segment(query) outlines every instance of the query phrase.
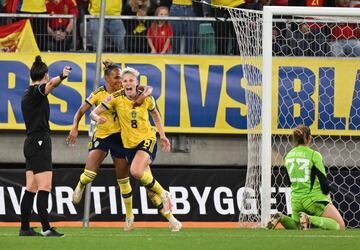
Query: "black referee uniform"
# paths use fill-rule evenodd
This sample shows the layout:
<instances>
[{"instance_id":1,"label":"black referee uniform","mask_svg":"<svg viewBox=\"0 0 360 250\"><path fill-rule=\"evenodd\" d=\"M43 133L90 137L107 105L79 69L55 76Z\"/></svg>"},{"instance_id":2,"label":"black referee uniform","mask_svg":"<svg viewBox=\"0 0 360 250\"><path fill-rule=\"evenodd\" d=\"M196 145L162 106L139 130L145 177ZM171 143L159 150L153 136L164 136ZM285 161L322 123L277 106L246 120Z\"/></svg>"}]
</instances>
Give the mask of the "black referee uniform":
<instances>
[{"instance_id":1,"label":"black referee uniform","mask_svg":"<svg viewBox=\"0 0 360 250\"><path fill-rule=\"evenodd\" d=\"M46 171L52 171L52 166L51 143L49 121L50 110L49 103L45 90L46 83L41 83L43 84L30 85L22 98L21 105L23 117L25 122L27 138L24 143L24 154L26 161L26 170L32 170L34 174Z\"/></svg>"}]
</instances>

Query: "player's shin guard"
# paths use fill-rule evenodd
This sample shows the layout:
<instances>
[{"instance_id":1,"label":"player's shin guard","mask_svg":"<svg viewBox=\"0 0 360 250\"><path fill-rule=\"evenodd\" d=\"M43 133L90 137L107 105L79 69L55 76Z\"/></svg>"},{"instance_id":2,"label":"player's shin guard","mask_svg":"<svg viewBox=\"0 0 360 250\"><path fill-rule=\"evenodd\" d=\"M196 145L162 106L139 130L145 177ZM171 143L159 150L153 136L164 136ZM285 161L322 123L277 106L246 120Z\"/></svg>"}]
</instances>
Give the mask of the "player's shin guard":
<instances>
[{"instance_id":1,"label":"player's shin guard","mask_svg":"<svg viewBox=\"0 0 360 250\"><path fill-rule=\"evenodd\" d=\"M160 195L165 191L161 185L155 180L151 173L144 171L143 175L140 180L143 185L149 190L150 190L155 193L159 195Z\"/></svg>"},{"instance_id":2,"label":"player's shin guard","mask_svg":"<svg viewBox=\"0 0 360 250\"><path fill-rule=\"evenodd\" d=\"M84 171L80 176L79 183L78 181L77 187L81 189L81 190L89 183L93 181L96 177L97 173L90 170L84 169Z\"/></svg>"},{"instance_id":3,"label":"player's shin guard","mask_svg":"<svg viewBox=\"0 0 360 250\"><path fill-rule=\"evenodd\" d=\"M37 199L37 203L38 215L39 215L42 226L44 232L49 229L50 229L50 224L49 226L47 207L48 209L48 202L49 192L44 190L39 190L41 191L38 191Z\"/></svg>"},{"instance_id":4,"label":"player's shin guard","mask_svg":"<svg viewBox=\"0 0 360 250\"><path fill-rule=\"evenodd\" d=\"M29 219L32 211L34 199L36 193L30 192L26 190L25 191L24 195L21 201L21 230L29 230L30 228L29 223Z\"/></svg>"},{"instance_id":5,"label":"player's shin guard","mask_svg":"<svg viewBox=\"0 0 360 250\"><path fill-rule=\"evenodd\" d=\"M340 226L337 222L336 220L329 218L322 217L316 216L309 216L309 221L310 219L311 224L323 229L328 230L340 230Z\"/></svg>"},{"instance_id":6,"label":"player's shin guard","mask_svg":"<svg viewBox=\"0 0 360 250\"><path fill-rule=\"evenodd\" d=\"M128 218L133 217L132 206L132 188L130 184L129 177L122 179L117 179L117 183L118 183L123 200L125 205L126 213L126 217Z\"/></svg>"}]
</instances>

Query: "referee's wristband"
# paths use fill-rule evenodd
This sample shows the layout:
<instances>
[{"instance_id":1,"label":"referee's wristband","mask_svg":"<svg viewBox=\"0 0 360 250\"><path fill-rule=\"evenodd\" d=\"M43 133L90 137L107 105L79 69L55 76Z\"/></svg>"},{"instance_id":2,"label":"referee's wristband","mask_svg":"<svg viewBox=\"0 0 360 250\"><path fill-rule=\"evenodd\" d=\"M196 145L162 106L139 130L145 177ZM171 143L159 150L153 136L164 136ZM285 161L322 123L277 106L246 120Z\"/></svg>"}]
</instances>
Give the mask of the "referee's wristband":
<instances>
[{"instance_id":1,"label":"referee's wristband","mask_svg":"<svg viewBox=\"0 0 360 250\"><path fill-rule=\"evenodd\" d=\"M62 74L61 72L59 76L61 81L62 81L68 77L66 76L64 76L63 73Z\"/></svg>"}]
</instances>

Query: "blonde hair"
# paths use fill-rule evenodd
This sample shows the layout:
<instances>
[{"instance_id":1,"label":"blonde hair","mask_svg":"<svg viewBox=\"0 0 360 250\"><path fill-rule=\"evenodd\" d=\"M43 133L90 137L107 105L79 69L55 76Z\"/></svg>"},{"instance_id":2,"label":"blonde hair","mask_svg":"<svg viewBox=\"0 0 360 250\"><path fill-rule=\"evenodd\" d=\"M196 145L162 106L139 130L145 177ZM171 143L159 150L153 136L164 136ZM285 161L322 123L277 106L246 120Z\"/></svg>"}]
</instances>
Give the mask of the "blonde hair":
<instances>
[{"instance_id":1,"label":"blonde hair","mask_svg":"<svg viewBox=\"0 0 360 250\"><path fill-rule=\"evenodd\" d=\"M136 70L136 69L129 67L127 67L123 69L121 73L121 77L124 77L125 74L131 74L137 78L140 74L139 71Z\"/></svg>"}]
</instances>

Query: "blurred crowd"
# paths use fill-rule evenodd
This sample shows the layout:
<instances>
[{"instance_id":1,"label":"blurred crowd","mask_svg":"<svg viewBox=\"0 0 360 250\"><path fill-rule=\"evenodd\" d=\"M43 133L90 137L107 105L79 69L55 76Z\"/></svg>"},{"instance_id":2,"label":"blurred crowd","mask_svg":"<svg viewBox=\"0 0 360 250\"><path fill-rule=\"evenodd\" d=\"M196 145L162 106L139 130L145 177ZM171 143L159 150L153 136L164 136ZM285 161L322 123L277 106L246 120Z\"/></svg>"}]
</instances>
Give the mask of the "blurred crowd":
<instances>
[{"instance_id":1,"label":"blurred crowd","mask_svg":"<svg viewBox=\"0 0 360 250\"><path fill-rule=\"evenodd\" d=\"M133 16L133 18L106 18L104 26L104 52L134 53L203 54L232 55L238 55L239 51L233 24L226 9L212 7L212 5L218 5L245 9L262 10L265 5L286 6L325 7L340 7L353 8L360 7L360 1L340 0L206 0L210 5L204 4L200 1L184 0L107 0L106 4L105 15L114 17L121 16ZM31 18L34 35L41 51L95 51L98 43L99 19L95 18L83 18L87 15L99 16L101 0L0 0L0 12L5 13L61 14L75 15L77 19L67 18ZM338 22L330 23L318 22L303 18L303 22L276 21L273 27L273 40L274 54L280 56L294 55L299 56L360 56L360 30L359 23L353 22ZM160 20L145 20L137 17L147 17L149 16L159 16ZM9 18L0 17L0 26L9 23ZM192 18L212 17L214 21L201 21ZM167 16L180 18L177 20L166 20ZM74 45L73 34L77 39ZM76 32L72 32L76 26Z\"/></svg>"}]
</instances>

